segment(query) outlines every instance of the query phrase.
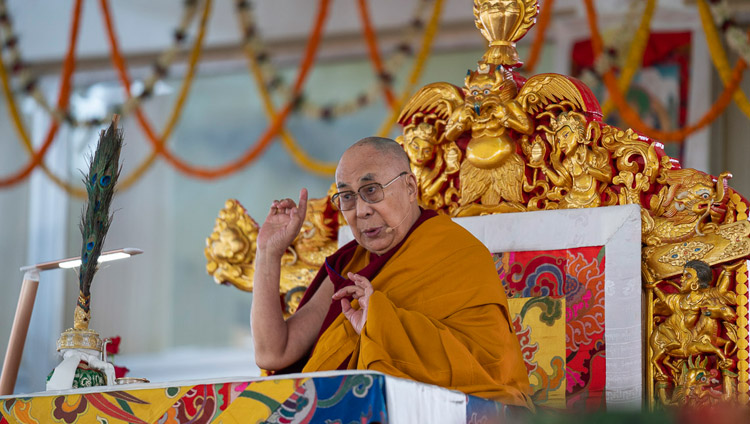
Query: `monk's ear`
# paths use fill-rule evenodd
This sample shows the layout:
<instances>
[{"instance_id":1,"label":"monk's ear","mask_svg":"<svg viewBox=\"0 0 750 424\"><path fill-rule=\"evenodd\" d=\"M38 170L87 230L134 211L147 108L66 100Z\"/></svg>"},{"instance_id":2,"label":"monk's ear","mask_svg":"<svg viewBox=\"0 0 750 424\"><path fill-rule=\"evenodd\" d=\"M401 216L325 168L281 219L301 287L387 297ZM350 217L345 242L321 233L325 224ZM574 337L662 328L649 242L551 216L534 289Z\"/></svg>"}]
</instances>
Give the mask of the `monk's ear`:
<instances>
[{"instance_id":1,"label":"monk's ear","mask_svg":"<svg viewBox=\"0 0 750 424\"><path fill-rule=\"evenodd\" d=\"M417 186L416 177L412 174L408 174L407 177L407 191L409 195L410 199L411 198L417 199Z\"/></svg>"}]
</instances>

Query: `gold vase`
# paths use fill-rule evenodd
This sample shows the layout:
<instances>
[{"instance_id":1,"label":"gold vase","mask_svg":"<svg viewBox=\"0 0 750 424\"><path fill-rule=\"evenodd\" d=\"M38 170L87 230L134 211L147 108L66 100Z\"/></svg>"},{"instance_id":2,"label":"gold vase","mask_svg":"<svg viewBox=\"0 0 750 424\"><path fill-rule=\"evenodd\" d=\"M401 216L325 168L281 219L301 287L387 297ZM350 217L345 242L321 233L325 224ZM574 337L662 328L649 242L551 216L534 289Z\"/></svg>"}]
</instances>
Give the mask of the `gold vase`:
<instances>
[{"instance_id":1,"label":"gold vase","mask_svg":"<svg viewBox=\"0 0 750 424\"><path fill-rule=\"evenodd\" d=\"M513 67L521 65L520 64L515 42L524 36L530 27L534 25L538 11L538 0L474 0L474 7L475 25L489 42L489 47L482 59L483 63Z\"/></svg>"}]
</instances>

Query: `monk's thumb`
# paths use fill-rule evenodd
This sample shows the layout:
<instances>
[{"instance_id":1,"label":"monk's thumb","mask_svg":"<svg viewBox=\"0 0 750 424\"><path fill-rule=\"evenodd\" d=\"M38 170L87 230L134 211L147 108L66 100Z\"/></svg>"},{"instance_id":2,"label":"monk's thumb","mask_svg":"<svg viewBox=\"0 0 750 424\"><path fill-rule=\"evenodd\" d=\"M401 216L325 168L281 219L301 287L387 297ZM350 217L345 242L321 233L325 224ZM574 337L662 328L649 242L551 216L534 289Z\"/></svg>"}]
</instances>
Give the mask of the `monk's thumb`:
<instances>
[{"instance_id":1,"label":"monk's thumb","mask_svg":"<svg viewBox=\"0 0 750 424\"><path fill-rule=\"evenodd\" d=\"M341 299L341 301L342 311L347 318L351 315L352 308L349 302L345 299Z\"/></svg>"}]
</instances>

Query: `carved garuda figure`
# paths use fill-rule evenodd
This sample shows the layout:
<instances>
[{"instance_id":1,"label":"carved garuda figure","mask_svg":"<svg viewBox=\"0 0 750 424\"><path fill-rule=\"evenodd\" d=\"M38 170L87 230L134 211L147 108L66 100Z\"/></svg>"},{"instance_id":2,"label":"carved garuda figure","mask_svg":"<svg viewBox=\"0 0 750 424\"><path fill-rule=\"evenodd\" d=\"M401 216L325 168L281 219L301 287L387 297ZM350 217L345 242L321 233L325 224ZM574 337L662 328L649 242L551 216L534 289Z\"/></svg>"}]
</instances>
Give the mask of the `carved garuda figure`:
<instances>
[{"instance_id":1,"label":"carved garuda figure","mask_svg":"<svg viewBox=\"0 0 750 424\"><path fill-rule=\"evenodd\" d=\"M585 115L597 120L601 117L598 105L588 89L577 80L556 74L541 74L524 81L505 66L481 63L478 70L468 72L463 89L447 83L433 83L419 90L407 104L400 115L399 122L405 125L404 139L413 138L410 130L415 127L431 134L431 144L452 153L452 158L464 158L456 175L456 163L438 159L430 165L410 155L413 170L423 175L425 166L431 165L433 175L431 190L421 193L424 207L437 205L447 213L459 216L528 210L524 181L526 162L519 153L520 147L531 147L530 136L543 137L535 130L538 124L554 122L558 114L575 113L581 116L579 123L585 126ZM538 137L534 147L538 164L546 148ZM435 188L440 182L446 189L444 194ZM554 141L545 134L544 139L553 146ZM606 159L601 165L609 170ZM409 142L403 144L409 153ZM568 181L572 189L574 180Z\"/></svg>"}]
</instances>

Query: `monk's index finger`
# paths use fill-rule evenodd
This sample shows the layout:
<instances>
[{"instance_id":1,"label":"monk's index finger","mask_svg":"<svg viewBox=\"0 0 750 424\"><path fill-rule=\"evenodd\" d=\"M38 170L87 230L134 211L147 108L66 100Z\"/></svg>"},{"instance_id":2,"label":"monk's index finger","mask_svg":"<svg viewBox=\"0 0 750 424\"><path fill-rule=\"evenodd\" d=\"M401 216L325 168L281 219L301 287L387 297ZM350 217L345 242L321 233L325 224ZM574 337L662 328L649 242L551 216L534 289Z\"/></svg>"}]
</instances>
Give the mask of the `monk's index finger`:
<instances>
[{"instance_id":1,"label":"monk's index finger","mask_svg":"<svg viewBox=\"0 0 750 424\"><path fill-rule=\"evenodd\" d=\"M332 298L336 299L344 297L348 295L351 295L355 293L359 290L359 288L355 286L348 286L339 290L333 294Z\"/></svg>"},{"instance_id":2,"label":"monk's index finger","mask_svg":"<svg viewBox=\"0 0 750 424\"><path fill-rule=\"evenodd\" d=\"M304 218L306 212L308 197L308 192L306 188L302 188L300 191L300 195L298 205L298 210L301 214L301 217Z\"/></svg>"}]
</instances>

